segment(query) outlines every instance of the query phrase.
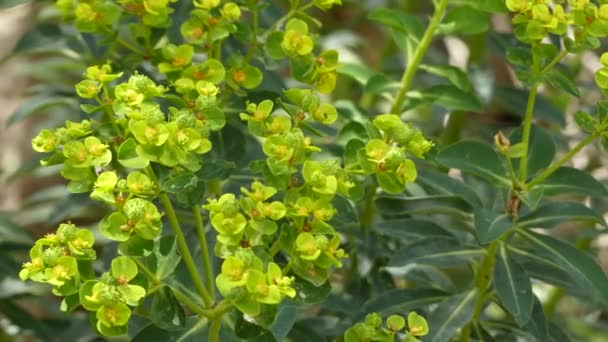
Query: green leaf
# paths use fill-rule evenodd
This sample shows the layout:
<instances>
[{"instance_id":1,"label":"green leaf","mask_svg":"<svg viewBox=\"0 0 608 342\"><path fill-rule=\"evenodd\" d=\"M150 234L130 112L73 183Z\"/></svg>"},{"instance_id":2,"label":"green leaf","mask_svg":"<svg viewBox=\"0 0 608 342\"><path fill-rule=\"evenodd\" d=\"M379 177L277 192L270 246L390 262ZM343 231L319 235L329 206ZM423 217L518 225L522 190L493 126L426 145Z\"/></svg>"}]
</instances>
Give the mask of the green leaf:
<instances>
[{"instance_id":1,"label":"green leaf","mask_svg":"<svg viewBox=\"0 0 608 342\"><path fill-rule=\"evenodd\" d=\"M594 132L596 130L597 122L595 118L588 113L583 111L578 111L574 116L576 122L579 127L584 131L590 133Z\"/></svg>"},{"instance_id":2,"label":"green leaf","mask_svg":"<svg viewBox=\"0 0 608 342\"><path fill-rule=\"evenodd\" d=\"M181 260L181 257L178 251L176 240L173 236L164 236L154 241L154 248L151 254L145 259L150 268L156 275L158 280L162 280L173 273Z\"/></svg>"},{"instance_id":3,"label":"green leaf","mask_svg":"<svg viewBox=\"0 0 608 342\"><path fill-rule=\"evenodd\" d=\"M7 121L6 125L7 127L32 115L37 115L42 113L48 109L58 106L72 107L76 108L77 104L76 99L69 97L58 97L46 95L40 95L38 96L29 98L18 108L12 114Z\"/></svg>"},{"instance_id":4,"label":"green leaf","mask_svg":"<svg viewBox=\"0 0 608 342\"><path fill-rule=\"evenodd\" d=\"M481 208L481 209L475 211L475 226L479 242L483 244L487 244L497 239L513 226L511 218L507 215L503 213L498 213Z\"/></svg>"},{"instance_id":5,"label":"green leaf","mask_svg":"<svg viewBox=\"0 0 608 342\"><path fill-rule=\"evenodd\" d=\"M483 107L476 95L458 88L452 85L441 84L422 90L416 90L408 92L407 96L408 100L406 104L406 108L412 108L416 107L420 104L433 104L441 106L451 111L460 111L481 112Z\"/></svg>"},{"instance_id":6,"label":"green leaf","mask_svg":"<svg viewBox=\"0 0 608 342\"><path fill-rule=\"evenodd\" d=\"M279 305L275 318L271 326L270 325L270 330L276 341L284 341L292 328L296 320L297 316L297 307L287 301L285 301Z\"/></svg>"},{"instance_id":7,"label":"green leaf","mask_svg":"<svg viewBox=\"0 0 608 342\"><path fill-rule=\"evenodd\" d=\"M548 83L552 86L568 93L576 97L580 97L580 92L578 88L573 80L573 77L565 74L561 71L559 69L553 68L546 74L545 78Z\"/></svg>"},{"instance_id":8,"label":"green leaf","mask_svg":"<svg viewBox=\"0 0 608 342\"><path fill-rule=\"evenodd\" d=\"M437 194L450 195L459 196L467 202L473 207L482 207L482 202L476 192L471 189L472 188L461 181L451 177L448 174L426 169L422 169L418 171L418 176L417 181L424 187L437 192Z\"/></svg>"},{"instance_id":9,"label":"green leaf","mask_svg":"<svg viewBox=\"0 0 608 342\"><path fill-rule=\"evenodd\" d=\"M196 175L192 173L185 173L169 177L163 180L160 185L161 190L168 193L173 193L173 194L182 192L187 191L197 186L198 179Z\"/></svg>"},{"instance_id":10,"label":"green leaf","mask_svg":"<svg viewBox=\"0 0 608 342\"><path fill-rule=\"evenodd\" d=\"M400 87L400 83L383 74L377 74L369 78L365 86L365 91L371 94L379 95L388 92L392 92Z\"/></svg>"},{"instance_id":11,"label":"green leaf","mask_svg":"<svg viewBox=\"0 0 608 342\"><path fill-rule=\"evenodd\" d=\"M423 238L434 237L440 238L443 237L453 237L453 235L449 232L435 223L430 221L405 218L403 219L394 219L380 222L374 226L374 230L392 239L396 238L409 242Z\"/></svg>"},{"instance_id":12,"label":"green leaf","mask_svg":"<svg viewBox=\"0 0 608 342\"><path fill-rule=\"evenodd\" d=\"M8 8L20 5L26 3L33 1L31 0L3 0L1 4L0 2L0 8Z\"/></svg>"},{"instance_id":13,"label":"green leaf","mask_svg":"<svg viewBox=\"0 0 608 342\"><path fill-rule=\"evenodd\" d=\"M332 217L331 224L337 227L353 224L357 224L359 221L359 217L357 212L351 201L341 195L337 194L332 201L332 204L337 211L335 215Z\"/></svg>"},{"instance_id":14,"label":"green leaf","mask_svg":"<svg viewBox=\"0 0 608 342\"><path fill-rule=\"evenodd\" d=\"M430 333L426 336L425 341L436 342L441 342L450 341L457 331L470 321L473 315L474 307L478 294L476 290L456 295L451 297L446 301L440 304L427 318L428 323L430 327Z\"/></svg>"},{"instance_id":15,"label":"green leaf","mask_svg":"<svg viewBox=\"0 0 608 342\"><path fill-rule=\"evenodd\" d=\"M531 129L528 153L528 168L527 175L532 176L543 170L550 165L554 158L556 153L555 143L551 135L545 130L539 126L533 125ZM522 142L523 129L519 128L509 134L509 139L512 145ZM513 166L515 170L519 170L519 158L512 159Z\"/></svg>"},{"instance_id":16,"label":"green leaf","mask_svg":"<svg viewBox=\"0 0 608 342\"><path fill-rule=\"evenodd\" d=\"M337 72L342 75L346 76L354 80L361 85L364 86L366 85L370 78L376 74L373 70L365 66L360 64L348 63L344 63L341 67L337 69Z\"/></svg>"},{"instance_id":17,"label":"green leaf","mask_svg":"<svg viewBox=\"0 0 608 342\"><path fill-rule=\"evenodd\" d=\"M552 228L564 222L579 221L584 221L588 222L599 223L605 226L606 224L603 218L600 214L588 207L580 203L574 202L549 202L539 207L535 210L527 214L520 217L518 221L519 226L527 228Z\"/></svg>"},{"instance_id":18,"label":"green leaf","mask_svg":"<svg viewBox=\"0 0 608 342\"><path fill-rule=\"evenodd\" d=\"M555 195L569 193L574 193L589 196L603 197L608 196L608 192L603 184L598 181L589 174L577 169L569 167L561 167L547 178L540 186L546 195Z\"/></svg>"},{"instance_id":19,"label":"green leaf","mask_svg":"<svg viewBox=\"0 0 608 342\"><path fill-rule=\"evenodd\" d=\"M504 0L465 0L464 3L468 4L480 10L485 11L491 13L504 13L509 12L507 8Z\"/></svg>"},{"instance_id":20,"label":"green leaf","mask_svg":"<svg viewBox=\"0 0 608 342\"><path fill-rule=\"evenodd\" d=\"M501 244L496 257L496 262L494 270L494 285L498 297L505 308L513 317L519 326L524 326L530 318L533 309L534 297L530 280L524 269L511 258L508 254L505 246Z\"/></svg>"},{"instance_id":21,"label":"green leaf","mask_svg":"<svg viewBox=\"0 0 608 342\"><path fill-rule=\"evenodd\" d=\"M140 156L137 152L137 144L133 138L129 138L120 145L118 152L118 160L120 164L128 168L139 169L147 167L149 164L148 160Z\"/></svg>"},{"instance_id":22,"label":"green leaf","mask_svg":"<svg viewBox=\"0 0 608 342\"><path fill-rule=\"evenodd\" d=\"M357 313L353 318L354 321L359 321L367 314L371 312L377 312L381 314L388 314L398 312L405 312L427 305L439 302L448 297L447 293L439 290L426 288L417 288L413 289L394 289L382 292L378 295L365 302Z\"/></svg>"},{"instance_id":23,"label":"green leaf","mask_svg":"<svg viewBox=\"0 0 608 342\"><path fill-rule=\"evenodd\" d=\"M328 297L331 292L331 286L328 281L322 285L318 287L311 283L301 278L296 276L293 283L293 287L296 291L296 296L291 300L294 302L301 305L308 304L317 304L322 302Z\"/></svg>"},{"instance_id":24,"label":"green leaf","mask_svg":"<svg viewBox=\"0 0 608 342\"><path fill-rule=\"evenodd\" d=\"M608 306L608 292L605 291L608 286L608 281L606 275L596 262L587 254L577 249L572 245L551 237L523 230L518 230L519 234L543 251L547 253L555 262L563 267L571 276L574 281L582 287L586 289L590 296L594 298L604 306Z\"/></svg>"},{"instance_id":25,"label":"green leaf","mask_svg":"<svg viewBox=\"0 0 608 342\"><path fill-rule=\"evenodd\" d=\"M502 108L507 110L512 114L522 117L526 111L527 99L529 95L529 91L512 87L500 86L495 89L493 98L495 103ZM564 113L553 105L546 97L538 95L536 100L534 109L535 117L540 120L557 123L561 126L565 125Z\"/></svg>"},{"instance_id":26,"label":"green leaf","mask_svg":"<svg viewBox=\"0 0 608 342\"><path fill-rule=\"evenodd\" d=\"M466 72L459 68L451 65L420 65L420 68L434 75L442 77L446 79L452 84L460 89L469 93L473 93L473 86Z\"/></svg>"},{"instance_id":27,"label":"green leaf","mask_svg":"<svg viewBox=\"0 0 608 342\"><path fill-rule=\"evenodd\" d=\"M404 32L415 37L422 37L424 30L424 26L418 17L414 15L388 8L376 8L369 13L368 18L373 21L380 23L392 29Z\"/></svg>"},{"instance_id":28,"label":"green leaf","mask_svg":"<svg viewBox=\"0 0 608 342\"><path fill-rule=\"evenodd\" d=\"M207 318L201 318L197 316L186 317L186 323L183 329L175 331L167 331L151 323L136 333L136 335L132 337L132 342L168 341L185 342L199 342L208 340L208 331L209 326ZM237 342L241 341L239 338L235 337L233 332L222 325L219 336L219 340L223 342Z\"/></svg>"},{"instance_id":29,"label":"green leaf","mask_svg":"<svg viewBox=\"0 0 608 342\"><path fill-rule=\"evenodd\" d=\"M227 179L230 175L236 168L236 164L233 162L220 159L209 159L204 161L200 170L195 174L202 180L207 180L205 181L216 179Z\"/></svg>"},{"instance_id":30,"label":"green leaf","mask_svg":"<svg viewBox=\"0 0 608 342\"><path fill-rule=\"evenodd\" d=\"M500 157L490 145L474 141L461 141L448 146L439 151L436 157L437 162L446 167L460 169L460 170L478 175L502 185L510 185L510 182L506 176L506 170Z\"/></svg>"},{"instance_id":31,"label":"green leaf","mask_svg":"<svg viewBox=\"0 0 608 342\"><path fill-rule=\"evenodd\" d=\"M456 196L434 196L412 197L381 195L376 200L376 205L382 214L387 217L395 217L408 216L414 214L428 214L432 213L451 214L455 216L462 216L463 212L472 212L472 207L460 197Z\"/></svg>"},{"instance_id":32,"label":"green leaf","mask_svg":"<svg viewBox=\"0 0 608 342\"><path fill-rule=\"evenodd\" d=\"M463 35L478 34L485 32L489 29L488 16L487 14L481 12L470 6L457 6L452 8L448 11L438 29L438 33L443 34L459 34Z\"/></svg>"},{"instance_id":33,"label":"green leaf","mask_svg":"<svg viewBox=\"0 0 608 342\"><path fill-rule=\"evenodd\" d=\"M477 247L463 245L458 241L452 238L446 237L439 238L435 237L431 238L427 238L416 241L405 246L393 255L389 261L388 267L392 268L401 267L411 264L423 264L446 267L464 264L471 262L485 254L485 250Z\"/></svg>"},{"instance_id":34,"label":"green leaf","mask_svg":"<svg viewBox=\"0 0 608 342\"><path fill-rule=\"evenodd\" d=\"M181 330L185 325L186 320L185 313L179 301L178 301L170 288L166 286L162 286L154 295L152 303L150 319L154 324L163 329L170 331Z\"/></svg>"},{"instance_id":35,"label":"green leaf","mask_svg":"<svg viewBox=\"0 0 608 342\"><path fill-rule=\"evenodd\" d=\"M547 321L544 314L543 308L541 303L535 295L534 297L533 307L530 319L527 323L523 328L527 331L539 341L545 341L547 336Z\"/></svg>"}]
</instances>

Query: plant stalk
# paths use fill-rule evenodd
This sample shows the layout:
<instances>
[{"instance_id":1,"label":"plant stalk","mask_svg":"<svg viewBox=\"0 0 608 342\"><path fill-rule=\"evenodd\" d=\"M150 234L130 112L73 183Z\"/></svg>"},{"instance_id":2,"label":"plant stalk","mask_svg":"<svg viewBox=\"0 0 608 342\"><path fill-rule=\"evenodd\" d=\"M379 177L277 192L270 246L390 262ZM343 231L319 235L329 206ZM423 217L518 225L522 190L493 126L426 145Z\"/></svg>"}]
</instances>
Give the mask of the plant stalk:
<instances>
[{"instance_id":1,"label":"plant stalk","mask_svg":"<svg viewBox=\"0 0 608 342\"><path fill-rule=\"evenodd\" d=\"M571 159L581 150L587 145L594 141L598 137L601 135L602 131L596 131L577 144L577 145L562 157L561 159L554 163L539 175L526 185L526 189L529 189L541 183L558 169L566 163Z\"/></svg>"},{"instance_id":2,"label":"plant stalk","mask_svg":"<svg viewBox=\"0 0 608 342\"><path fill-rule=\"evenodd\" d=\"M416 72L424 57L434 37L436 31L447 8L448 0L440 0L431 19L427 28L413 55L413 58L409 61L401 81L401 87L395 98L395 100L391 109L391 113L395 114L399 114L405 100L407 93L410 89Z\"/></svg>"},{"instance_id":3,"label":"plant stalk","mask_svg":"<svg viewBox=\"0 0 608 342\"><path fill-rule=\"evenodd\" d=\"M523 127L523 131L522 144L524 145L522 158L520 158L519 177L520 182L524 183L526 179L527 175L528 161L528 154L530 139L532 122L536 100L538 92L538 85L535 84L531 87L527 102L527 106L524 118Z\"/></svg>"},{"instance_id":4,"label":"plant stalk","mask_svg":"<svg viewBox=\"0 0 608 342\"><path fill-rule=\"evenodd\" d=\"M207 284L207 290L212 294L214 293L213 284L214 275L206 237L205 229L203 223L201 211L198 205L195 205L192 209L194 215L195 223L196 230L200 245L205 278Z\"/></svg>"},{"instance_id":5,"label":"plant stalk","mask_svg":"<svg viewBox=\"0 0 608 342\"><path fill-rule=\"evenodd\" d=\"M199 273L188 246L172 204L169 198L165 193L161 193L159 197L167 215L171 227L173 231L185 264L198 291L207 307L210 307L213 303L213 299L206 287Z\"/></svg>"}]
</instances>

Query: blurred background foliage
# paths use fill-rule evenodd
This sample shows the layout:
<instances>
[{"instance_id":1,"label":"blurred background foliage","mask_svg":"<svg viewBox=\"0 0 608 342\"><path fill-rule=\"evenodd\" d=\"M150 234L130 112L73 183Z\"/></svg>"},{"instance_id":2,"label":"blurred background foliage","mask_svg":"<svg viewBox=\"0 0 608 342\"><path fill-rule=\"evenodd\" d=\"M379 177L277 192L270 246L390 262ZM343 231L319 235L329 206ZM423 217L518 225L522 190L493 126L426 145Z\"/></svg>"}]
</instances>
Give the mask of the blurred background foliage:
<instances>
[{"instance_id":1,"label":"blurred background foliage","mask_svg":"<svg viewBox=\"0 0 608 342\"><path fill-rule=\"evenodd\" d=\"M89 199L87 194L69 194L55 167L40 168L38 158L28 151L30 139L39 129L61 125L66 120L79 121L87 116L79 110L73 85L79 81L86 66L100 62L100 43L60 22L60 16L48 1L39 1L8 9L0 9L0 26L17 25L19 17L25 33L18 39L19 33L1 40L0 114L2 119L1 172L3 205L0 220L0 341L91 341L101 339L93 335L85 312L67 315L58 311L59 303L46 288L17 280L18 270L34 240L54 229L60 223L68 220L94 231L105 209ZM434 65L450 64L458 68L450 71L457 80L461 72L468 74L472 84L460 84L474 89L475 96L457 93L431 71L417 74L416 89L433 89L437 98L432 105L418 106L407 114L407 120L420 128L440 146L457 141L462 137L491 141L496 131L508 132L519 126L526 104L527 92L521 88L506 60L505 46L513 43L509 18L505 13L486 17L490 31L471 26L466 35L446 36L432 45L425 61ZM344 5L325 12L317 11L315 17L324 24L320 33L322 46L338 50L343 64L333 97L342 116L348 118L390 111L390 103L386 96L387 91L394 92L404 68L404 59L397 44L401 32L397 29L388 29L378 24L389 17L374 9L384 7L426 19L432 10L431 1L407 0L366 0L362 1L344 1ZM379 227L367 238L372 242L362 246L346 246L353 256L343 271L334 273L336 283L348 286L298 318L289 337L295 341L323 341L340 334L369 310L386 310L394 300L386 291L396 286L386 268L389 253L399 241L387 241L396 233L389 227ZM593 85L593 73L600 65L598 55L590 52L567 60L568 73L583 88L579 98L565 96L548 86L543 89L536 110L539 124L551 133L561 154L582 136L571 116L578 108L591 108L601 95ZM567 295L558 304L551 321L563 328L576 341L608 341L608 315ZM584 224L569 224L550 231L596 253L605 270L608 266L608 239ZM471 270L465 267L449 269L449 277L440 272L409 272L403 282L422 283L447 292L460 287L471 279ZM606 153L593 144L573 161L575 167L586 170L605 183L608 177ZM247 140L240 131L227 129L225 154L238 163L237 175L246 164ZM282 69L268 71L262 89L279 89L291 83ZM262 20L268 27L282 15L286 1L272 1ZM432 173L426 173L423 165L420 180L407 189L412 194L422 194L432 181ZM350 131L360 127L347 125L339 132L328 132L338 136L337 144L329 149L340 155ZM557 293L551 287L534 282L536 295L543 301ZM97 234L99 256L115 254L115 247ZM602 213L608 212L608 200L578 198ZM412 211L444 206L449 209L454 203L425 203L412 204ZM17 1L1 0L0 7L8 7ZM120 63L129 64L129 60L116 62L115 69L121 70ZM176 11L176 21L187 13ZM13 104L20 99L25 100L15 109ZM447 217L439 216L433 220L446 221ZM395 240L411 238L406 233ZM355 233L343 226L346 235ZM329 314L315 316L321 310Z\"/></svg>"}]
</instances>

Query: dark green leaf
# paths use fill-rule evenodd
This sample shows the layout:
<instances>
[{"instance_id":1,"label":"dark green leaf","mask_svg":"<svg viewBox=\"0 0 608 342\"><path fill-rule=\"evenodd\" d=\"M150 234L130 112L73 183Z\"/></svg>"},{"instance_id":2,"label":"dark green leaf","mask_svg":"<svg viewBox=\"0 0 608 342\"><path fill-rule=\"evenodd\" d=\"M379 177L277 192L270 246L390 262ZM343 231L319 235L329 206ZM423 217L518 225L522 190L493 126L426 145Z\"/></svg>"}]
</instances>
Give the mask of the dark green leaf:
<instances>
[{"instance_id":1,"label":"dark green leaf","mask_svg":"<svg viewBox=\"0 0 608 342\"><path fill-rule=\"evenodd\" d=\"M569 167L561 167L551 175L540 185L546 195L553 195L569 193L575 193L584 195L601 197L608 196L608 192L603 184L598 181L589 174L577 169Z\"/></svg>"},{"instance_id":2,"label":"dark green leaf","mask_svg":"<svg viewBox=\"0 0 608 342\"><path fill-rule=\"evenodd\" d=\"M376 231L390 238L395 238L410 242L418 239L430 237L452 237L452 234L435 223L430 221L405 218L403 219L395 219L381 222L376 224L374 228Z\"/></svg>"},{"instance_id":3,"label":"dark green leaf","mask_svg":"<svg viewBox=\"0 0 608 342\"><path fill-rule=\"evenodd\" d=\"M448 297L448 293L434 289L416 288L418 289L395 289L384 292L366 302L355 316L353 320L358 321L370 312L377 312L385 314L399 312L405 312L422 306L439 302Z\"/></svg>"},{"instance_id":4,"label":"dark green leaf","mask_svg":"<svg viewBox=\"0 0 608 342\"><path fill-rule=\"evenodd\" d=\"M177 244L173 236L164 236L154 241L154 246L153 253L146 258L146 262L150 268L156 275L159 280L161 280L172 274L178 265L181 259L181 257L178 251Z\"/></svg>"},{"instance_id":5,"label":"dark green leaf","mask_svg":"<svg viewBox=\"0 0 608 342\"><path fill-rule=\"evenodd\" d=\"M475 141L462 141L448 146L439 151L436 157L437 162L447 167L459 169L465 172L469 172L483 177L503 185L509 185L510 181L506 177L506 170L500 157L490 145Z\"/></svg>"},{"instance_id":6,"label":"dark green leaf","mask_svg":"<svg viewBox=\"0 0 608 342\"><path fill-rule=\"evenodd\" d=\"M421 37L424 31L424 26L418 17L407 13L403 11L398 11L388 8L377 8L369 13L368 17L370 20L378 22L395 30L402 31L414 36L415 37Z\"/></svg>"},{"instance_id":7,"label":"dark green leaf","mask_svg":"<svg viewBox=\"0 0 608 342\"><path fill-rule=\"evenodd\" d=\"M498 250L494 272L494 285L498 297L505 308L513 317L520 326L524 326L530 318L533 309L534 297L530 280L524 269L509 256L505 247L501 245Z\"/></svg>"},{"instance_id":8,"label":"dark green leaf","mask_svg":"<svg viewBox=\"0 0 608 342\"><path fill-rule=\"evenodd\" d=\"M451 65L421 65L420 68L434 75L442 77L446 79L452 84L462 90L470 93L473 92L473 87L471 82L466 72L459 68Z\"/></svg>"},{"instance_id":9,"label":"dark green leaf","mask_svg":"<svg viewBox=\"0 0 608 342\"><path fill-rule=\"evenodd\" d=\"M154 294L152 305L150 318L154 324L163 329L171 331L180 330L184 327L186 318L185 317L185 313L181 305L169 287L163 286Z\"/></svg>"},{"instance_id":10,"label":"dark green leaf","mask_svg":"<svg viewBox=\"0 0 608 342\"><path fill-rule=\"evenodd\" d=\"M447 301L440 303L438 307L431 313L427 319L430 329L429 335L426 336L425 341L436 342L441 342L450 341L457 331L470 321L473 315L473 310L478 294L476 290L475 290L450 297Z\"/></svg>"},{"instance_id":11,"label":"dark green leaf","mask_svg":"<svg viewBox=\"0 0 608 342\"><path fill-rule=\"evenodd\" d=\"M588 113L583 111L578 111L574 116L576 122L579 127L584 131L590 133L594 132L596 129L597 122L595 118L591 116L592 115Z\"/></svg>"},{"instance_id":12,"label":"dark green leaf","mask_svg":"<svg viewBox=\"0 0 608 342\"><path fill-rule=\"evenodd\" d=\"M563 267L571 276L574 281L588 291L590 296L597 299L603 306L608 306L608 294L605 290L608 286L608 281L606 275L596 262L587 254L577 249L573 246L557 239L544 235L537 234L529 231L520 230L518 233L552 257L554 261Z\"/></svg>"},{"instance_id":13,"label":"dark green leaf","mask_svg":"<svg viewBox=\"0 0 608 342\"><path fill-rule=\"evenodd\" d=\"M418 170L418 176L417 181L422 184L426 188L431 189L437 192L437 194L458 196L465 200L473 207L481 207L482 203L478 195L470 188L472 187L466 185L461 181L451 177L448 174L425 169Z\"/></svg>"},{"instance_id":14,"label":"dark green leaf","mask_svg":"<svg viewBox=\"0 0 608 342\"><path fill-rule=\"evenodd\" d=\"M304 304L316 304L321 302L325 300L329 295L331 291L331 285L327 282L322 285L318 287L311 283L301 278L297 277L296 276L293 286L297 293L295 298L292 299L295 303L303 305Z\"/></svg>"},{"instance_id":15,"label":"dark green leaf","mask_svg":"<svg viewBox=\"0 0 608 342\"><path fill-rule=\"evenodd\" d=\"M543 128L533 125L531 129L528 153L528 166L527 175L532 176L543 170L550 165L554 158L556 151L554 140ZM522 142L522 129L518 128L509 135L509 139L512 145ZM519 158L512 159L513 166L515 170L519 170Z\"/></svg>"},{"instance_id":16,"label":"dark green leaf","mask_svg":"<svg viewBox=\"0 0 608 342\"><path fill-rule=\"evenodd\" d=\"M284 341L286 337L289 333L293 326L296 320L297 314L297 307L292 304L288 302L283 302L285 303L280 304L273 323L270 327L270 330L276 341Z\"/></svg>"},{"instance_id":17,"label":"dark green leaf","mask_svg":"<svg viewBox=\"0 0 608 342\"><path fill-rule=\"evenodd\" d=\"M441 84L422 90L417 90L408 92L408 103L406 103L406 108L413 108L421 104L433 104L441 106L451 111L463 111L478 112L482 111L483 107L476 95L451 85Z\"/></svg>"},{"instance_id":18,"label":"dark green leaf","mask_svg":"<svg viewBox=\"0 0 608 342\"><path fill-rule=\"evenodd\" d=\"M552 86L568 93L576 97L580 97L580 92L578 88L574 82L572 76L568 76L558 69L552 68L546 75L546 79L548 83Z\"/></svg>"},{"instance_id":19,"label":"dark green leaf","mask_svg":"<svg viewBox=\"0 0 608 342\"><path fill-rule=\"evenodd\" d=\"M479 34L487 31L489 27L488 18L486 14L481 12L470 6L456 6L449 10L443 19L437 31L442 34L459 34L463 35L472 34Z\"/></svg>"},{"instance_id":20,"label":"dark green leaf","mask_svg":"<svg viewBox=\"0 0 608 342\"><path fill-rule=\"evenodd\" d=\"M365 88L366 92L377 95L387 92L392 92L400 87L400 83L383 74L377 74L368 79Z\"/></svg>"},{"instance_id":21,"label":"dark green leaf","mask_svg":"<svg viewBox=\"0 0 608 342\"><path fill-rule=\"evenodd\" d=\"M472 212L472 207L460 197L454 196L435 196L413 197L392 196L383 195L376 199L376 204L382 214L387 217L395 217L406 216L414 214L430 214L434 213L461 216L463 211L468 212Z\"/></svg>"},{"instance_id":22,"label":"dark green leaf","mask_svg":"<svg viewBox=\"0 0 608 342\"><path fill-rule=\"evenodd\" d=\"M201 168L196 175L202 180L222 179L227 179L230 175L236 168L235 163L219 159L210 159L204 161Z\"/></svg>"},{"instance_id":23,"label":"dark green leaf","mask_svg":"<svg viewBox=\"0 0 608 342\"><path fill-rule=\"evenodd\" d=\"M163 180L160 185L161 190L168 193L178 193L189 190L197 186L198 179L196 175L192 173L186 173L182 174L176 175Z\"/></svg>"},{"instance_id":24,"label":"dark green leaf","mask_svg":"<svg viewBox=\"0 0 608 342\"><path fill-rule=\"evenodd\" d=\"M526 90L510 87L500 86L495 89L494 96L495 103L515 115L523 117L523 114L526 112L527 100L529 92ZM542 120L558 123L561 127L565 125L564 114L543 96L537 96L534 109L535 117Z\"/></svg>"},{"instance_id":25,"label":"dark green leaf","mask_svg":"<svg viewBox=\"0 0 608 342\"><path fill-rule=\"evenodd\" d=\"M464 2L480 10L492 13L500 13L509 12L505 5L505 1L501 0L465 0Z\"/></svg>"},{"instance_id":26,"label":"dark green leaf","mask_svg":"<svg viewBox=\"0 0 608 342\"><path fill-rule=\"evenodd\" d=\"M66 97L53 97L46 95L41 95L27 99L9 118L6 125L9 126L30 116L44 113L47 109L58 106L76 107L77 103L74 98Z\"/></svg>"},{"instance_id":27,"label":"dark green leaf","mask_svg":"<svg viewBox=\"0 0 608 342\"><path fill-rule=\"evenodd\" d=\"M535 295L534 300L533 307L530 319L527 323L523 328L536 338L537 341L540 342L545 341L547 336L547 322L544 313L543 308L541 303Z\"/></svg>"},{"instance_id":28,"label":"dark green leaf","mask_svg":"<svg viewBox=\"0 0 608 342\"><path fill-rule=\"evenodd\" d=\"M485 254L485 250L480 248L463 245L458 241L452 238L446 237L439 238L435 237L418 240L405 246L391 257L388 266L392 268L401 267L414 263L419 264L425 264L443 267L459 265L468 263Z\"/></svg>"},{"instance_id":29,"label":"dark green leaf","mask_svg":"<svg viewBox=\"0 0 608 342\"><path fill-rule=\"evenodd\" d=\"M497 213L483 208L475 211L475 226L477 234L477 237L480 243L485 244L489 243L497 239L513 226L511 218L507 215L503 213Z\"/></svg>"},{"instance_id":30,"label":"dark green leaf","mask_svg":"<svg viewBox=\"0 0 608 342\"><path fill-rule=\"evenodd\" d=\"M343 196L338 194L333 198L332 204L337 211L331 221L332 225L339 227L340 226L352 224L358 224L359 220L358 214L352 203L348 199Z\"/></svg>"},{"instance_id":31,"label":"dark green leaf","mask_svg":"<svg viewBox=\"0 0 608 342\"><path fill-rule=\"evenodd\" d=\"M598 223L605 225L604 219L600 214L588 207L580 203L572 202L549 202L539 207L535 210L527 214L520 217L518 221L518 226L529 228L552 228L564 222L577 221L584 221Z\"/></svg>"}]
</instances>

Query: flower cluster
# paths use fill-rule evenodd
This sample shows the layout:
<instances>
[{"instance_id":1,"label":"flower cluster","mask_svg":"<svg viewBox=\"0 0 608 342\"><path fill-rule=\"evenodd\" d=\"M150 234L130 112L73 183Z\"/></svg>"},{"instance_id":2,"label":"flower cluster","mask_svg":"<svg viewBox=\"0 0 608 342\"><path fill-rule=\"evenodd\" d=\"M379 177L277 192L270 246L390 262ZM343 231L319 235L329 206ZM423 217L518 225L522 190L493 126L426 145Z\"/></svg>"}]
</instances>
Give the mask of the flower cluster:
<instances>
[{"instance_id":1,"label":"flower cluster","mask_svg":"<svg viewBox=\"0 0 608 342\"><path fill-rule=\"evenodd\" d=\"M138 269L136 263L126 256L121 256L114 259L111 264L111 271L103 274L99 280L90 280L84 283L79 292L80 302L85 309L95 312L96 324L97 330L106 336L114 336L126 333L129 319L131 315L131 310L129 306L133 307L137 306L146 295L146 291L144 287L130 283L135 279L138 274Z\"/></svg>"},{"instance_id":2,"label":"flower cluster","mask_svg":"<svg viewBox=\"0 0 608 342\"><path fill-rule=\"evenodd\" d=\"M74 224L68 223L66 224L61 224L55 234L48 234L37 241L30 251L30 261L25 263L19 275L22 280L30 279L37 282L43 283L47 283L53 286L53 291L58 295L67 296L78 292L80 285L81 278L78 266L79 261L95 260L96 252L92 249L94 242L94 236L89 230L76 227Z\"/></svg>"},{"instance_id":3,"label":"flower cluster","mask_svg":"<svg viewBox=\"0 0 608 342\"><path fill-rule=\"evenodd\" d=\"M568 49L574 52L582 49L599 47L600 43L599 39L608 35L608 4L602 1L598 4L589 0L568 0L566 6L565 1L539 0L507 0L506 4L509 10L516 13L513 19L515 26L515 35L522 41L531 43L540 41L549 34L564 35L570 27L574 32L573 39L566 36L565 41Z\"/></svg>"},{"instance_id":4,"label":"flower cluster","mask_svg":"<svg viewBox=\"0 0 608 342\"><path fill-rule=\"evenodd\" d=\"M372 313L368 314L363 322L357 323L346 331L344 338L346 342L373 341L394 341L395 335L404 330L406 334L404 342L415 342L420 341L417 337L426 336L429 331L428 325L426 319L415 312L410 312L407 317L407 329L406 326L406 321L403 316L395 314L388 317L385 322L385 326L382 325L383 321L381 316L376 313Z\"/></svg>"}]
</instances>

